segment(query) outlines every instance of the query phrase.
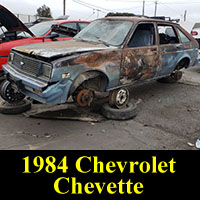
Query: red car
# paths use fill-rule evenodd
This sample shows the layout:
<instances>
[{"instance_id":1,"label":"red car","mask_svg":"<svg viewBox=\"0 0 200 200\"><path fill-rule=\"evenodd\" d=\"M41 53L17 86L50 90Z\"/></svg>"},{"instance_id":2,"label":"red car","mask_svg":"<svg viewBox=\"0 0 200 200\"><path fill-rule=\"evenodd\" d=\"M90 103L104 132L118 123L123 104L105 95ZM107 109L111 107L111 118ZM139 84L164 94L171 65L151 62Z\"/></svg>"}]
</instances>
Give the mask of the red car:
<instances>
[{"instance_id":1,"label":"red car","mask_svg":"<svg viewBox=\"0 0 200 200\"><path fill-rule=\"evenodd\" d=\"M59 20L49 21L40 23L33 26L29 29L13 14L11 12L1 5L0 6L0 76L3 76L2 65L7 63L8 59L9 52L13 47L18 46L34 43L48 42L58 40L69 40L77 33L88 25L90 23L87 21L79 21Z\"/></svg>"}]
</instances>

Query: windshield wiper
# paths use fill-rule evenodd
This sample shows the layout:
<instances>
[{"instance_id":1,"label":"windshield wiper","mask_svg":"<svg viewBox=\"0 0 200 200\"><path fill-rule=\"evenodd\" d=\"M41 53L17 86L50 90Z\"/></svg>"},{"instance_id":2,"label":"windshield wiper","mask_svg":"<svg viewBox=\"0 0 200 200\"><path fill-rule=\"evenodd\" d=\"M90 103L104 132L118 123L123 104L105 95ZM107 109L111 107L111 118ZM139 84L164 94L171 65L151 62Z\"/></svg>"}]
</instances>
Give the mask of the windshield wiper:
<instances>
[{"instance_id":1,"label":"windshield wiper","mask_svg":"<svg viewBox=\"0 0 200 200\"><path fill-rule=\"evenodd\" d=\"M83 42L90 42L90 41L83 39L81 37L77 37L72 39Z\"/></svg>"},{"instance_id":2,"label":"windshield wiper","mask_svg":"<svg viewBox=\"0 0 200 200\"><path fill-rule=\"evenodd\" d=\"M110 46L110 44L100 39L97 40L97 41L103 44L108 47Z\"/></svg>"},{"instance_id":3,"label":"windshield wiper","mask_svg":"<svg viewBox=\"0 0 200 200\"><path fill-rule=\"evenodd\" d=\"M77 37L73 39L77 40L90 43L101 43L108 47L111 45L106 42L100 39L94 41L92 40L87 40L81 38L81 37Z\"/></svg>"}]
</instances>

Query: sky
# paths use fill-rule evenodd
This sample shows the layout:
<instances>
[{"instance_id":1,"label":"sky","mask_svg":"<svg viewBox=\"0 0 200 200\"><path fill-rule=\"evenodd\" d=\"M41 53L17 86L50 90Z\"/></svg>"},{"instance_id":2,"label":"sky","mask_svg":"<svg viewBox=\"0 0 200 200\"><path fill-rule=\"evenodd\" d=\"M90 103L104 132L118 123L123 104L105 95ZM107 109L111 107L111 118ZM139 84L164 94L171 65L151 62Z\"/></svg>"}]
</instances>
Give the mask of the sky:
<instances>
[{"instance_id":1,"label":"sky","mask_svg":"<svg viewBox=\"0 0 200 200\"><path fill-rule=\"evenodd\" d=\"M104 17L108 12L127 12L137 14L142 14L142 10L143 0L82 0L66 0L66 14L70 15L70 19L93 20L100 17ZM187 20L192 21L196 21L196 22L200 21L200 0L157 0L158 4L157 5L157 15L162 16L164 15L168 17L175 18L183 19L184 17L185 10L187 10ZM11 11L16 14L24 14L35 15L38 8L44 4L50 7L53 17L55 18L63 14L63 0L4 0L0 0L0 3ZM150 16L154 16L155 6L155 0L145 0L145 15Z\"/></svg>"}]
</instances>

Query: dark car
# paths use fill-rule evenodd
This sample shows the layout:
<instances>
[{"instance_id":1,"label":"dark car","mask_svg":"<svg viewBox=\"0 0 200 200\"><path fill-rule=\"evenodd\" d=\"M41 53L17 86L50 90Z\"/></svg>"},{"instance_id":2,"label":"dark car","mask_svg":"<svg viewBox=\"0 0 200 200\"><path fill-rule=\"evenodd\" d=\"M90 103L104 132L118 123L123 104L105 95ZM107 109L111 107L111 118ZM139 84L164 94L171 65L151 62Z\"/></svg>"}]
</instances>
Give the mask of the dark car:
<instances>
[{"instance_id":1,"label":"dark car","mask_svg":"<svg viewBox=\"0 0 200 200\"><path fill-rule=\"evenodd\" d=\"M2 98L10 102L18 100L25 95L45 104L58 104L65 103L71 95L81 106L90 105L93 100L96 91L104 92L110 90L110 96L109 101L111 105L120 108L127 104L128 100L128 91L125 87L152 80L158 79L161 81L176 81L180 79L182 75L180 70L197 64L198 48L198 42L178 24L167 21L149 18L139 17L109 17L107 18L99 19L91 23L71 40L53 43L35 44L17 47L11 51L8 64L3 66L8 81L4 83L1 89ZM20 89L17 92L16 88Z\"/></svg>"}]
</instances>

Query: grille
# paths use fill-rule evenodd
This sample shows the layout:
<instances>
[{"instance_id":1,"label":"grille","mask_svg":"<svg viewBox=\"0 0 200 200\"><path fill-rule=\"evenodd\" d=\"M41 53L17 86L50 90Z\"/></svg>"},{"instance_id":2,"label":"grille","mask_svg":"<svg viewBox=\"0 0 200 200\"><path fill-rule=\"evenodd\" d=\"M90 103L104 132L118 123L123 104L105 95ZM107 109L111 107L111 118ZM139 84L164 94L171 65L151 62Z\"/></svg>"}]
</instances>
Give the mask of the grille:
<instances>
[{"instance_id":1,"label":"grille","mask_svg":"<svg viewBox=\"0 0 200 200\"><path fill-rule=\"evenodd\" d=\"M41 79L45 79L45 80L50 78L51 70L51 66L38 60L37 60L20 55L15 53L14 56L12 63L14 68L23 72L27 74L29 74L35 77L37 77ZM45 72L49 72L50 73L47 73Z\"/></svg>"}]
</instances>

